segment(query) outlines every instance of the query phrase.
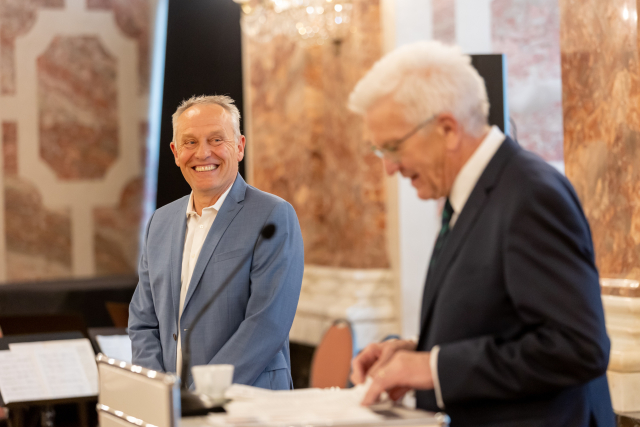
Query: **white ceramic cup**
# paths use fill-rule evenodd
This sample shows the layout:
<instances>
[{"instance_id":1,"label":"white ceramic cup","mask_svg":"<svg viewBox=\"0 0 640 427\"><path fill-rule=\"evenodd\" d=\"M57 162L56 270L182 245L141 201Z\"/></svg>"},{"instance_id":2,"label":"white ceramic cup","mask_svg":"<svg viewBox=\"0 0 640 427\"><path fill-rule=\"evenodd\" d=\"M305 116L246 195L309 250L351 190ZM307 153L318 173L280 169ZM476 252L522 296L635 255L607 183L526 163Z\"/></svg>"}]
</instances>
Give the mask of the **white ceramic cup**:
<instances>
[{"instance_id":1,"label":"white ceramic cup","mask_svg":"<svg viewBox=\"0 0 640 427\"><path fill-rule=\"evenodd\" d=\"M196 388L196 392L204 394L216 399L224 398L225 391L232 383L234 368L234 366L229 364L220 364L216 365L201 365L192 367L192 373Z\"/></svg>"}]
</instances>

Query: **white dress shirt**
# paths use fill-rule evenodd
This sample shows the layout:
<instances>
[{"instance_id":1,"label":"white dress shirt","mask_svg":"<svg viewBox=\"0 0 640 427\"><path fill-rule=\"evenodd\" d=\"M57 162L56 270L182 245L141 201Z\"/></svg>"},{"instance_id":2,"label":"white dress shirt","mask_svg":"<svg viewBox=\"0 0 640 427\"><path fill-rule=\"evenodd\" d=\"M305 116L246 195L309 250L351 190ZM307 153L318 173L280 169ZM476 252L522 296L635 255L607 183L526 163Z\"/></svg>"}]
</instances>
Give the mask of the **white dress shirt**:
<instances>
[{"instance_id":1,"label":"white dress shirt","mask_svg":"<svg viewBox=\"0 0 640 427\"><path fill-rule=\"evenodd\" d=\"M204 242L221 206L232 188L233 183L220 197L214 205L203 208L201 217L195 210L192 191L188 202L186 214L187 218L187 229L186 233L182 260L180 302L179 317L180 320L184 307L184 303L194 269ZM181 337L180 334L182 329L178 328L177 348L176 371L179 375L182 367Z\"/></svg>"},{"instance_id":2,"label":"white dress shirt","mask_svg":"<svg viewBox=\"0 0 640 427\"><path fill-rule=\"evenodd\" d=\"M452 230L459 216L476 184L486 167L497 151L505 139L505 136L498 127L492 126L488 134L474 152L461 169L455 179L449 195L449 201L453 209L452 216L449 225ZM444 410L444 404L441 391L437 368L438 355L440 350L439 346L434 346L431 351L430 360L430 366L434 383L434 388L438 407Z\"/></svg>"}]
</instances>

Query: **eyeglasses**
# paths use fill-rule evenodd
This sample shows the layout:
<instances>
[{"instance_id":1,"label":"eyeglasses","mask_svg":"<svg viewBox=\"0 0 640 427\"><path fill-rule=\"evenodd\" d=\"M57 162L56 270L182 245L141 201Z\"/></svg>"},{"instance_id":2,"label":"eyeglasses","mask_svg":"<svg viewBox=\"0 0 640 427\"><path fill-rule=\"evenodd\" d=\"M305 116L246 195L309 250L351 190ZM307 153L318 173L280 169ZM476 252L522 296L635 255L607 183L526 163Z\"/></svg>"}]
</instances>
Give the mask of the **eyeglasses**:
<instances>
[{"instance_id":1,"label":"eyeglasses","mask_svg":"<svg viewBox=\"0 0 640 427\"><path fill-rule=\"evenodd\" d=\"M373 145L372 144L371 149L376 156L382 159L386 157L390 160L397 161L398 159L398 153L403 143L436 118L437 114L419 123L416 127L403 137L398 139L392 140L387 141L380 147Z\"/></svg>"}]
</instances>

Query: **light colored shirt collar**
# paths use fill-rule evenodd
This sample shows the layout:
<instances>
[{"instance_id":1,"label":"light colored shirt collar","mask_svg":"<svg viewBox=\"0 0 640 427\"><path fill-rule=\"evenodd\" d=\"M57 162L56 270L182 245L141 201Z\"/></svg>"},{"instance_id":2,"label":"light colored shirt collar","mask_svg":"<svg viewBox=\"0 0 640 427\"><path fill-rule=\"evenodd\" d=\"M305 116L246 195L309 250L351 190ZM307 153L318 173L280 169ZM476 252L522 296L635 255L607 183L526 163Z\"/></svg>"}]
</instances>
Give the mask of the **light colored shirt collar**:
<instances>
[{"instance_id":1,"label":"light colored shirt collar","mask_svg":"<svg viewBox=\"0 0 640 427\"><path fill-rule=\"evenodd\" d=\"M219 211L226 198L230 191L233 186L233 182L229 187L212 206L207 207L203 208L203 213L205 209L206 210L213 209ZM197 215L194 205L193 198L193 191L192 191L188 201L186 214L187 218L193 215ZM235 184L235 179L234 182Z\"/></svg>"},{"instance_id":2,"label":"light colored shirt collar","mask_svg":"<svg viewBox=\"0 0 640 427\"><path fill-rule=\"evenodd\" d=\"M453 221L461 212L476 184L489 162L493 157L505 139L505 136L497 126L492 126L489 132L474 152L461 169L455 179L449 196L449 200L454 212Z\"/></svg>"}]
</instances>

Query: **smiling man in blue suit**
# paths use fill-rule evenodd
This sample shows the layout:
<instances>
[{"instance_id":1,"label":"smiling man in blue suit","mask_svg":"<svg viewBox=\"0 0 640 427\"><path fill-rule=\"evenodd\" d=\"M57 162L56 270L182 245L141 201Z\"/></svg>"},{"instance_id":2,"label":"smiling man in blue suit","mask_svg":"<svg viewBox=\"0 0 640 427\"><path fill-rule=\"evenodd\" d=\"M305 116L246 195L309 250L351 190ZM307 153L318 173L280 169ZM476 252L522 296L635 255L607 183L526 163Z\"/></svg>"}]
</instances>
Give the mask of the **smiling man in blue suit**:
<instances>
[{"instance_id":1,"label":"smiling man in blue suit","mask_svg":"<svg viewBox=\"0 0 640 427\"><path fill-rule=\"evenodd\" d=\"M192 190L191 194L157 210L148 223L139 266L139 282L130 306L129 327L134 364L161 371L180 372L186 331L193 326L190 345L192 365L231 364L235 367L234 382L271 389L292 389L288 335L297 307L304 266L303 243L297 216L291 205L282 199L248 186L238 172L238 163L244 158L245 138L239 130L240 114L232 99L225 96L200 96L184 101L173 115L174 134L171 147L175 160ZM195 316L221 286L227 286L196 325L191 325ZM275 234L269 240L260 235L266 224L275 224Z\"/></svg>"}]
</instances>

